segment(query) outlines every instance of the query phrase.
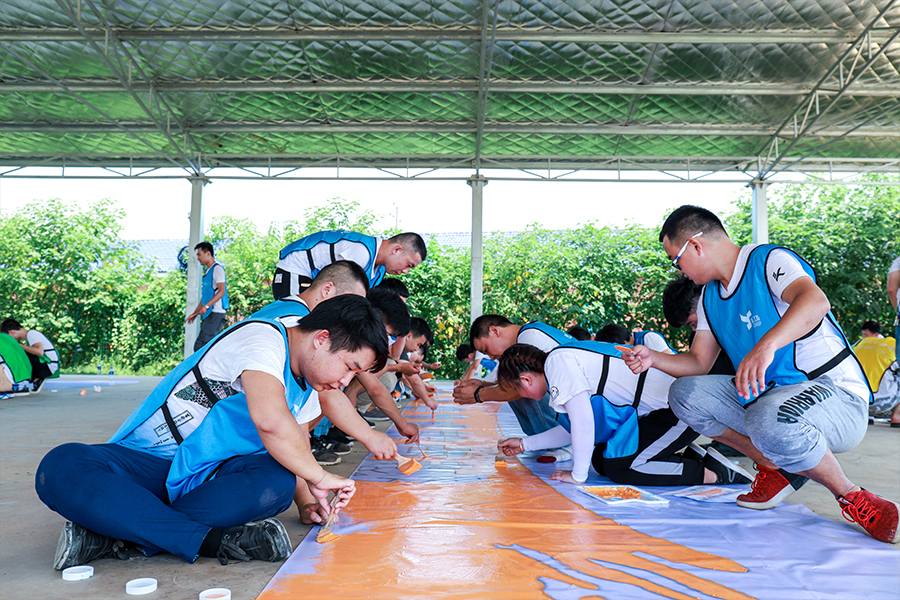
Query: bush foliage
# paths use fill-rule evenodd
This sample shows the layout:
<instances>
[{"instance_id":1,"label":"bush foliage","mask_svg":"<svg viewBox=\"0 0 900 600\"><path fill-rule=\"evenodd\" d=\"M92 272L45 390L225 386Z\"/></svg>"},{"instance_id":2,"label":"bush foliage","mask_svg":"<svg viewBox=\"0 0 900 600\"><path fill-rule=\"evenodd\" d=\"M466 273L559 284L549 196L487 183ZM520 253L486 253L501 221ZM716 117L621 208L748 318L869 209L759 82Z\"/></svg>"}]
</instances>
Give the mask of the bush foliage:
<instances>
[{"instance_id":1,"label":"bush foliage","mask_svg":"<svg viewBox=\"0 0 900 600\"><path fill-rule=\"evenodd\" d=\"M0 314L17 318L26 326L43 331L60 348L64 369L92 369L98 359L115 365L118 373L163 374L182 358L186 275L179 271L158 275L142 263L134 244L119 239L123 212L106 199L77 209L57 200L30 204L13 214L0 214ZM661 290L673 275L657 238L658 227L628 226L617 230L588 224L576 230L551 231L534 224L522 232L486 234L484 249L484 313L500 313L518 322L537 319L564 329L577 323L593 331L613 321L634 329L661 330L673 344L685 343L687 330L673 331L665 324L660 303ZM863 187L780 185L769 189L770 242L790 247L812 263L837 316L851 339L857 338L861 321L874 318L885 324L892 319L885 292L887 266L900 251L900 186ZM228 322L239 321L271 300L270 279L281 248L299 237L324 229L348 229L370 234L392 235L374 230L377 216L351 201L334 198L305 213L303 220L275 224L262 233L250 221L228 217L212 220L207 238L216 248L216 257L226 265L231 305ZM409 310L430 322L437 338L428 359L444 363L437 376L451 378L461 375L463 365L455 360L455 346L468 340L470 291L470 250L441 245L431 238L426 261L403 278L412 292ZM723 220L731 236L739 245L751 242L750 200L747 194Z\"/></svg>"}]
</instances>

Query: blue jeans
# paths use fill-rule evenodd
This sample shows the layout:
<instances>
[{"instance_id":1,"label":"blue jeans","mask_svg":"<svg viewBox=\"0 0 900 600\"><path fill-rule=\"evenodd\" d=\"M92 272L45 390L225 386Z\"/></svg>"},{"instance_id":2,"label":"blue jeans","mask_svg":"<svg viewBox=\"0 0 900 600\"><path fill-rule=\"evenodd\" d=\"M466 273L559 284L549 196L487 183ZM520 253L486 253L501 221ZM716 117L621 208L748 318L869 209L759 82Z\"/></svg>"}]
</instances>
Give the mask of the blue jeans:
<instances>
[{"instance_id":1,"label":"blue jeans","mask_svg":"<svg viewBox=\"0 0 900 600\"><path fill-rule=\"evenodd\" d=\"M556 420L556 411L551 408L549 404L549 395L545 395L539 402L529 398L522 398L508 402L515 415L521 428L526 435L535 435L551 429L559 425Z\"/></svg>"},{"instance_id":2,"label":"blue jeans","mask_svg":"<svg viewBox=\"0 0 900 600\"><path fill-rule=\"evenodd\" d=\"M35 487L39 497L47 506L67 519L99 534L136 543L148 557L160 551L167 551L191 563L195 561L203 539L213 527L223 528L272 517L290 508L297 478L267 453L236 457L224 462L214 478L202 484L170 505L165 483L172 462L151 454L113 444L92 445L69 443L53 449L43 459L37 470Z\"/></svg>"}]
</instances>

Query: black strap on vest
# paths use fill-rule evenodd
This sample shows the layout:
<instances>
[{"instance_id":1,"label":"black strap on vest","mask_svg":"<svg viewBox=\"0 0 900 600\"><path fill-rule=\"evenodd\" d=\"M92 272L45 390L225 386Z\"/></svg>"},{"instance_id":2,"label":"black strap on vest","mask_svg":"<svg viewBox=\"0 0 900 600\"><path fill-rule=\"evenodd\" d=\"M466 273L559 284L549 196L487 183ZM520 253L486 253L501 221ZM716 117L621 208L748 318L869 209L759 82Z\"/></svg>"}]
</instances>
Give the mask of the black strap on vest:
<instances>
[{"instance_id":1,"label":"black strap on vest","mask_svg":"<svg viewBox=\"0 0 900 600\"><path fill-rule=\"evenodd\" d=\"M609 355L603 355L603 365L602 372L595 395L603 395L609 373L610 357ZM647 371L643 371L639 376L632 405L633 408L637 409L641 399L644 386L647 375Z\"/></svg>"},{"instance_id":2,"label":"black strap on vest","mask_svg":"<svg viewBox=\"0 0 900 600\"><path fill-rule=\"evenodd\" d=\"M195 377L198 385L201 389L208 400L211 409L219 399L213 392L203 377L197 364L191 370ZM175 423L168 405L168 400L161 407L164 418L177 445L182 444L184 440Z\"/></svg>"},{"instance_id":3,"label":"black strap on vest","mask_svg":"<svg viewBox=\"0 0 900 600\"><path fill-rule=\"evenodd\" d=\"M807 375L810 380L813 380L830 371L848 357L852 355L852 350L846 346L840 352L827 362Z\"/></svg>"},{"instance_id":4,"label":"black strap on vest","mask_svg":"<svg viewBox=\"0 0 900 600\"><path fill-rule=\"evenodd\" d=\"M310 269L310 272L312 272L316 269L315 264L312 253L311 248L306 250L307 255Z\"/></svg>"},{"instance_id":5,"label":"black strap on vest","mask_svg":"<svg viewBox=\"0 0 900 600\"><path fill-rule=\"evenodd\" d=\"M610 357L607 355L603 355L603 362L602 373L598 385L596 395L603 395L608 376L609 371Z\"/></svg>"},{"instance_id":6,"label":"black strap on vest","mask_svg":"<svg viewBox=\"0 0 900 600\"><path fill-rule=\"evenodd\" d=\"M330 244L329 247L331 260L332 264L337 261L337 259L335 253L335 244Z\"/></svg>"},{"instance_id":7,"label":"black strap on vest","mask_svg":"<svg viewBox=\"0 0 900 600\"><path fill-rule=\"evenodd\" d=\"M167 401L163 403L161 408L164 418L177 445L183 443L184 439L181 435L175 423L170 410Z\"/></svg>"}]
</instances>

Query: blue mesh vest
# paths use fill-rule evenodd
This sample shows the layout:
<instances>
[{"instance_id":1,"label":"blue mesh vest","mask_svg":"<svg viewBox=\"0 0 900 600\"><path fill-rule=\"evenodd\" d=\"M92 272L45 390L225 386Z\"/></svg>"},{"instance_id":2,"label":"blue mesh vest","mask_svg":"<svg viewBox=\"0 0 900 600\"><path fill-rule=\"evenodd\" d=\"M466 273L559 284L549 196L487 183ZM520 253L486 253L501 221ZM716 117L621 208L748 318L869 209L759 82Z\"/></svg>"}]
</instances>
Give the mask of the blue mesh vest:
<instances>
[{"instance_id":1,"label":"blue mesh vest","mask_svg":"<svg viewBox=\"0 0 900 600\"><path fill-rule=\"evenodd\" d=\"M323 265L316 266L312 256L312 248L322 243L328 244L330 248L330 254L331 260L330 264L337 261L334 249L335 244L341 241L355 242L364 244L369 253L369 257L365 265L361 265L366 273L370 278L370 288L379 284L385 275L385 266L378 266L371 276L378 249L376 245L376 238L355 232L336 230L334 231L323 231L305 237L290 244L282 249L279 256L282 260L292 253L299 252L307 252L311 276L313 280Z\"/></svg>"},{"instance_id":2,"label":"blue mesh vest","mask_svg":"<svg viewBox=\"0 0 900 600\"><path fill-rule=\"evenodd\" d=\"M198 427L188 437L181 440L174 423L168 415L166 419L178 445L166 482L169 500L173 502L199 485L213 478L222 462L234 457L265 452L265 448L250 417L245 394L241 392L215 402ZM290 355L286 330L283 325L271 319L254 318L243 321L220 333L206 346L186 359L176 367L157 385L146 399L124 422L107 443L118 443L161 408L167 413L167 400L180 380L192 370L199 383L202 378L198 366L202 358L224 337L230 335L251 323L265 323L277 329L284 340L286 356L283 375L287 388L285 392L288 409L296 417L311 395L313 389L301 379L295 378L290 368Z\"/></svg>"},{"instance_id":3,"label":"blue mesh vest","mask_svg":"<svg viewBox=\"0 0 900 600\"><path fill-rule=\"evenodd\" d=\"M639 440L638 409L647 373L642 373L638 376L635 394L630 398L611 398L604 394L609 373L611 360L620 359L623 354L611 343L591 341L576 341L558 347L550 352L586 352L602 355L603 359L601 372L589 374L591 384L597 382L590 400L594 418L595 436L594 443L605 443L604 457L611 459L630 456L637 452ZM559 412L558 421L567 431L571 432L571 423L567 414Z\"/></svg>"}]
</instances>

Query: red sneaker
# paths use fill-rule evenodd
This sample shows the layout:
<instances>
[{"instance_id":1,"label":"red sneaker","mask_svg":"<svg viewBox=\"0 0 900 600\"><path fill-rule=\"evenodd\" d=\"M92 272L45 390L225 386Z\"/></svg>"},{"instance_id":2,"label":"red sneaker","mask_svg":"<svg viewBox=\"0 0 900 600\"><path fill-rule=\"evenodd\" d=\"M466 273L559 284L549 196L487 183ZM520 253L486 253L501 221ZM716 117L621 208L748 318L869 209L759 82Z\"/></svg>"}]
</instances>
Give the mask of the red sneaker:
<instances>
[{"instance_id":1,"label":"red sneaker","mask_svg":"<svg viewBox=\"0 0 900 600\"><path fill-rule=\"evenodd\" d=\"M788 473L782 469L773 470L759 465L753 465L758 473L751 484L752 492L738 496L736 502L740 506L759 510L772 508L801 487L807 482L808 478L800 475Z\"/></svg>"},{"instance_id":2,"label":"red sneaker","mask_svg":"<svg viewBox=\"0 0 900 600\"><path fill-rule=\"evenodd\" d=\"M847 520L857 523L872 537L877 540L892 543L898 543L900 536L898 532L898 504L880 497L866 490L862 490L848 493L838 499L844 516Z\"/></svg>"}]
</instances>

